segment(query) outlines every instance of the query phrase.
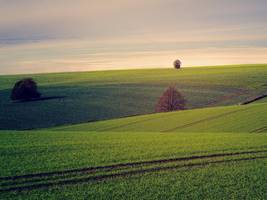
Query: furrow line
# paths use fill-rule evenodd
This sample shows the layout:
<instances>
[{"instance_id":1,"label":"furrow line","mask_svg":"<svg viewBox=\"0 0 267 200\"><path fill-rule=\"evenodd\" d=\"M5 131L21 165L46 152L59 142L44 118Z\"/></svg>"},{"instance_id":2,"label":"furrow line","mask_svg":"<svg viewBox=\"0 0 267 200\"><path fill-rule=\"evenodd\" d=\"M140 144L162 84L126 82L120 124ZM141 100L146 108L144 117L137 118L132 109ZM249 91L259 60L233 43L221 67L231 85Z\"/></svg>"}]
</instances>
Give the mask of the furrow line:
<instances>
[{"instance_id":1,"label":"furrow line","mask_svg":"<svg viewBox=\"0 0 267 200\"><path fill-rule=\"evenodd\" d=\"M231 111L224 113L214 116L209 117L199 120L193 122L180 126L179 126L169 129L162 131L160 132L169 132L174 131L178 129L181 129L189 127L200 123L212 120L221 118L226 116L232 114L239 112L245 111L251 108L243 108L245 109L234 110L236 111Z\"/></svg>"},{"instance_id":2,"label":"furrow line","mask_svg":"<svg viewBox=\"0 0 267 200\"><path fill-rule=\"evenodd\" d=\"M266 159L267 157L267 156L259 156L261 157L243 158L229 160L215 161L214 161L199 163L193 163L184 165L180 165L163 167L158 167L147 169L131 171L128 171L124 172L105 175L92 176L90 177L75 179L65 180L54 182L42 183L33 185L25 186L14 187L2 189L0 189L0 192L24 191L28 191L36 189L40 189L58 186L62 186L69 185L93 182L111 179L115 178L124 177L148 173L177 169L182 168L204 167L208 165L215 164L221 164L234 162L247 161L261 159Z\"/></svg>"},{"instance_id":3,"label":"furrow line","mask_svg":"<svg viewBox=\"0 0 267 200\"><path fill-rule=\"evenodd\" d=\"M261 153L265 153L267 152L266 148L262 150L244 151L240 152L220 153L204 155L199 155L186 157L182 157L166 159L155 160L145 161L136 162L122 163L112 165L100 166L84 168L80 168L67 170L40 173L32 174L27 174L18 176L0 177L0 181L14 180L23 179L33 178L40 177L61 176L73 173L98 172L102 170L114 170L119 169L125 167L133 167L146 165L159 164L164 163L162 164L183 161L187 161L199 159L203 159L221 157L228 157L233 156L244 155Z\"/></svg>"}]
</instances>

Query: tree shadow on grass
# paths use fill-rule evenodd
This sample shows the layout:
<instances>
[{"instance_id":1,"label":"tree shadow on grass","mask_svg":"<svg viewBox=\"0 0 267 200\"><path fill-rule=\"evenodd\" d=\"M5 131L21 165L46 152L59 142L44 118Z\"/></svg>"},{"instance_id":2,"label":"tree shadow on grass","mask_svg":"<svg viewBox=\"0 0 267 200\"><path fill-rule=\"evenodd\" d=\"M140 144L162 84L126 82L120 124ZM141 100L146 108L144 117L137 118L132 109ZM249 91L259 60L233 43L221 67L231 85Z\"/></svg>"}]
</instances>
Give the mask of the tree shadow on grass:
<instances>
[{"instance_id":1,"label":"tree shadow on grass","mask_svg":"<svg viewBox=\"0 0 267 200\"><path fill-rule=\"evenodd\" d=\"M50 96L46 97L43 97L26 100L23 100L13 101L13 103L25 103L29 102L42 101L57 99L62 99L67 97L65 96Z\"/></svg>"}]
</instances>

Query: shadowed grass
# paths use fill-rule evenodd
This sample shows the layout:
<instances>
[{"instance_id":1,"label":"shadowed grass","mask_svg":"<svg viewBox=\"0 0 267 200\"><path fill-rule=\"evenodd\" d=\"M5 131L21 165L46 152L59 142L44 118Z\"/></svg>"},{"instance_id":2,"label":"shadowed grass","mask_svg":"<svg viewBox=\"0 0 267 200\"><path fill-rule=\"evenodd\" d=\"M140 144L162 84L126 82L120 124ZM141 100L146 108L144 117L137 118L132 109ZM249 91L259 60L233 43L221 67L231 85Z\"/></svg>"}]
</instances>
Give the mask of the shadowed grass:
<instances>
[{"instance_id":1,"label":"shadowed grass","mask_svg":"<svg viewBox=\"0 0 267 200\"><path fill-rule=\"evenodd\" d=\"M258 95L266 91L267 87L266 83L267 73L267 69L266 65L242 65L240 66L225 66L190 68L185 68L181 70L167 69L122 70L113 71L91 72L63 73L31 75L0 76L0 129L13 129L17 130L52 127L58 125L77 124L83 122L111 119L128 116L146 114L154 112L155 105L159 97L169 84L175 84L177 88L187 100L187 108L195 108L211 106L217 106L238 104L252 96ZM29 76L38 82L40 92L45 96L65 96L68 98L46 101L33 102L22 104L13 104L9 99L11 89L16 81Z\"/></svg>"}]
</instances>

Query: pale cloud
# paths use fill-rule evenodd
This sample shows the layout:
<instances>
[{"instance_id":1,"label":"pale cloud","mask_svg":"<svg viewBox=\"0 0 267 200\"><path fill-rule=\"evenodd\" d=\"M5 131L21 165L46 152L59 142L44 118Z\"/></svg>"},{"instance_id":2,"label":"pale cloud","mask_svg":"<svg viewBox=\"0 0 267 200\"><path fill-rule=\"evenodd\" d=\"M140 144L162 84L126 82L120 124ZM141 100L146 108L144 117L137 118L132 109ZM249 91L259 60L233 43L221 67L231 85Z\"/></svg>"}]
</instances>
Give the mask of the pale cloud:
<instances>
[{"instance_id":1,"label":"pale cloud","mask_svg":"<svg viewBox=\"0 0 267 200\"><path fill-rule=\"evenodd\" d=\"M109 69L128 67L152 67L169 66L173 59L180 57L187 66L213 64L250 63L261 63L266 62L267 34L267 0L261 0L146 0L142 1L126 0L22 0L0 0L0 73L20 73L33 72L90 70Z\"/></svg>"},{"instance_id":2,"label":"pale cloud","mask_svg":"<svg viewBox=\"0 0 267 200\"><path fill-rule=\"evenodd\" d=\"M18 51L15 47L1 51L0 52L0 59L9 67L1 69L1 73L31 73L48 72L71 71L83 71L115 69L138 68L172 67L172 63L174 59L179 58L183 61L183 66L217 65L226 64L267 63L267 47L240 47L236 48L222 47L218 48L214 47L210 47L202 48L201 46L192 48L172 48L174 47L156 48L143 48L139 47L128 49L123 45L116 48L112 45L108 47L99 46L95 45L94 48L89 48L90 44L78 43L73 42L71 46L68 42L65 46L63 42L56 47L53 44L43 47L39 44L23 49L23 44ZM3 54L5 50L7 54Z\"/></svg>"},{"instance_id":3,"label":"pale cloud","mask_svg":"<svg viewBox=\"0 0 267 200\"><path fill-rule=\"evenodd\" d=\"M0 38L3 39L7 38L40 39L80 37L93 38L91 39L110 37L116 37L140 34L188 31L198 32L198 30L207 29L219 29L226 26L245 27L253 28L255 24L262 25L266 18L267 5L266 1L260 0L251 1L249 0L181 0L146 0L142 1L124 0L46 0L39 1L33 0L0 0Z\"/></svg>"}]
</instances>

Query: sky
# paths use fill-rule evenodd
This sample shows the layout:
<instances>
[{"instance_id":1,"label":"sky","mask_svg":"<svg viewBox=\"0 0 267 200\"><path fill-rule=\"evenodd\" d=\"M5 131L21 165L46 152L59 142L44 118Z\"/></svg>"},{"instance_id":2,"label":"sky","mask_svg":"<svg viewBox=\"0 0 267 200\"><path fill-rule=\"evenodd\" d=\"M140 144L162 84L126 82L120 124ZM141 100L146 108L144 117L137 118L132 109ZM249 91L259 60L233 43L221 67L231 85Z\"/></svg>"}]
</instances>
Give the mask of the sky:
<instances>
[{"instance_id":1,"label":"sky","mask_svg":"<svg viewBox=\"0 0 267 200\"><path fill-rule=\"evenodd\" d=\"M144 0L140 1L134 0L7 0L0 0L0 74L10 74L73 71L82 71L139 68L171 67L174 59L180 59L185 67L190 66L261 63L267 63L267 0Z\"/></svg>"}]
</instances>

